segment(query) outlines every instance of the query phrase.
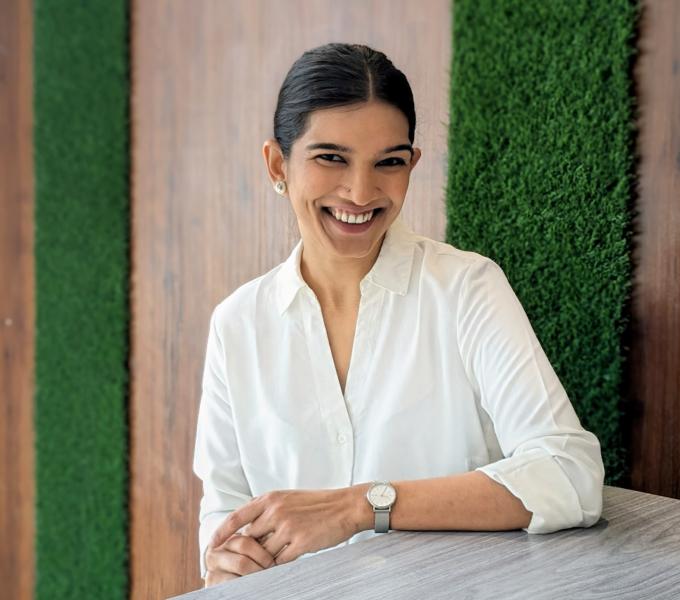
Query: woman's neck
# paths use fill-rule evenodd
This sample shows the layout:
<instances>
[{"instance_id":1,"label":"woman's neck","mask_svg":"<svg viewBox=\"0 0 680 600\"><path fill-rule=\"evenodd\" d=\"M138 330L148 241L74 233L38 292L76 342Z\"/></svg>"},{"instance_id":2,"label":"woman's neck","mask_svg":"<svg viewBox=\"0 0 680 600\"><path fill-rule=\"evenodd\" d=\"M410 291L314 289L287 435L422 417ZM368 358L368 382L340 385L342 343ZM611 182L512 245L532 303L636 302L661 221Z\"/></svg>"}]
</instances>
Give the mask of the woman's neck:
<instances>
[{"instance_id":1,"label":"woman's neck","mask_svg":"<svg viewBox=\"0 0 680 600\"><path fill-rule=\"evenodd\" d=\"M377 258L382 244L382 240L368 256L360 258L349 257L345 258L328 256L328 253L316 252L313 247L303 245L300 267L302 276L305 281L314 292L322 306L338 310L345 308L355 308L361 298L360 282L371 269Z\"/></svg>"}]
</instances>

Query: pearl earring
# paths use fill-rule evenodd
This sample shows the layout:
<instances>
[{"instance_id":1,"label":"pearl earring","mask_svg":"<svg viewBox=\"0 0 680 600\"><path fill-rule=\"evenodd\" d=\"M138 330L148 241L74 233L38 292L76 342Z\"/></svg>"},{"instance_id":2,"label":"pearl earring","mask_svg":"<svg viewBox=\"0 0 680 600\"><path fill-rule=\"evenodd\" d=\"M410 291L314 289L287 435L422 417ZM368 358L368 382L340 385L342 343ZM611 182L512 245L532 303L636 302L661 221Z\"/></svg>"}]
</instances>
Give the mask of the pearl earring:
<instances>
[{"instance_id":1,"label":"pearl earring","mask_svg":"<svg viewBox=\"0 0 680 600\"><path fill-rule=\"evenodd\" d=\"M285 192L287 187L285 181L281 180L275 183L274 188L277 193L283 195Z\"/></svg>"}]
</instances>

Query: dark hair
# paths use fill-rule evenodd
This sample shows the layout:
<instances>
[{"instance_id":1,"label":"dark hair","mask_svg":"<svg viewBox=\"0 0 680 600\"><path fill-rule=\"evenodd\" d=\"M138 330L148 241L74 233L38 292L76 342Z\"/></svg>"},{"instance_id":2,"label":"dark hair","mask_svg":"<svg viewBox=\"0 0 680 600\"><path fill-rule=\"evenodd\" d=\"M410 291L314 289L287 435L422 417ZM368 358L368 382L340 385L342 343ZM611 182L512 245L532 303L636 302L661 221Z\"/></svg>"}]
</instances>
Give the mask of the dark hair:
<instances>
[{"instance_id":1,"label":"dark hair","mask_svg":"<svg viewBox=\"0 0 680 600\"><path fill-rule=\"evenodd\" d=\"M381 52L362 44L329 43L306 51L296 60L288 72L279 92L274 118L274 135L282 150L284 157L288 159L293 143L303 134L308 123L308 114L314 110L364 102L371 100L379 100L390 104L402 111L409 123L409 140L413 144L416 120L412 90L405 75Z\"/></svg>"}]
</instances>

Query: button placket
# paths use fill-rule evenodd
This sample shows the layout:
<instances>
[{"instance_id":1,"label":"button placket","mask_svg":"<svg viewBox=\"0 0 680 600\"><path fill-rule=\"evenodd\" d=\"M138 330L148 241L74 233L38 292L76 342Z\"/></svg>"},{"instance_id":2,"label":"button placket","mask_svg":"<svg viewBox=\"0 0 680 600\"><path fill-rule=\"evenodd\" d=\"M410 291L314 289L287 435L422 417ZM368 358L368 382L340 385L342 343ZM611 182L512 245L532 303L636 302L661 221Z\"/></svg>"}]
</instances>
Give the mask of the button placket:
<instances>
[{"instance_id":1,"label":"button placket","mask_svg":"<svg viewBox=\"0 0 680 600\"><path fill-rule=\"evenodd\" d=\"M311 289L306 289L306 296L312 308L305 316L305 328L310 358L314 363L310 370L316 384L317 396L323 420L329 433L330 439L335 441L337 446L343 447L351 450L353 444L346 444L352 437L346 432L351 432L352 428L350 419L342 393L335 369L333 359L320 305L315 295ZM348 459L347 469L351 469L351 454ZM344 441L340 443L340 435Z\"/></svg>"},{"instance_id":2,"label":"button placket","mask_svg":"<svg viewBox=\"0 0 680 600\"><path fill-rule=\"evenodd\" d=\"M352 422L359 418L363 410L366 401L364 380L372 359L375 340L380 324L380 314L386 292L384 288L371 285L366 280L362 289L362 301L357 320L354 344L345 390L345 400Z\"/></svg>"},{"instance_id":3,"label":"button placket","mask_svg":"<svg viewBox=\"0 0 680 600\"><path fill-rule=\"evenodd\" d=\"M364 381L373 352L376 332L379 327L379 313L383 303L385 290L379 287L374 286L365 279L361 285L362 296L358 313L352 352L345 389L345 404L351 422L355 423L362 410L362 406L366 401L366 387ZM354 483L354 477L356 458L354 451L354 444L352 444L352 462L347 483L348 487ZM352 433L352 441L354 433L353 428Z\"/></svg>"}]
</instances>

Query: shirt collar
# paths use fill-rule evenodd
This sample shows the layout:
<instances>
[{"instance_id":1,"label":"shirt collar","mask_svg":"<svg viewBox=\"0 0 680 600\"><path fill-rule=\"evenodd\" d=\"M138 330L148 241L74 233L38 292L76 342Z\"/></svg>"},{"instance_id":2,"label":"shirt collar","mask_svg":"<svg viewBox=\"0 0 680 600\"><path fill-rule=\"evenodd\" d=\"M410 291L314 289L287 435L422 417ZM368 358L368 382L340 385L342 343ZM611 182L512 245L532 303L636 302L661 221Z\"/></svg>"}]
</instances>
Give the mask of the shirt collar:
<instances>
[{"instance_id":1,"label":"shirt collar","mask_svg":"<svg viewBox=\"0 0 680 600\"><path fill-rule=\"evenodd\" d=\"M414 248L414 233L399 214L386 233L378 256L373 266L363 279L400 295L405 295L408 288L412 267ZM300 288L307 286L301 274L300 265L303 243L301 238L278 272L276 278L276 296L279 313L283 314L292 302Z\"/></svg>"}]
</instances>

